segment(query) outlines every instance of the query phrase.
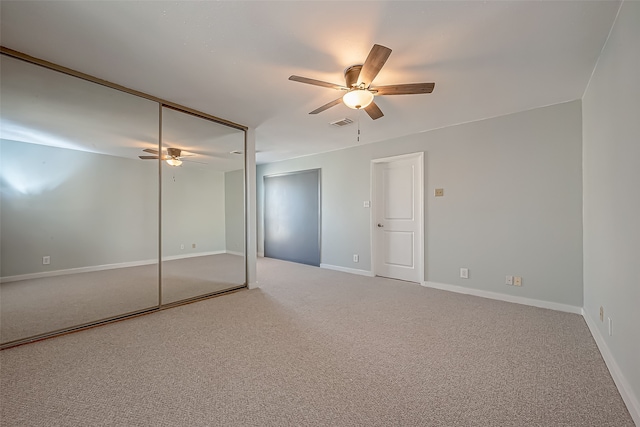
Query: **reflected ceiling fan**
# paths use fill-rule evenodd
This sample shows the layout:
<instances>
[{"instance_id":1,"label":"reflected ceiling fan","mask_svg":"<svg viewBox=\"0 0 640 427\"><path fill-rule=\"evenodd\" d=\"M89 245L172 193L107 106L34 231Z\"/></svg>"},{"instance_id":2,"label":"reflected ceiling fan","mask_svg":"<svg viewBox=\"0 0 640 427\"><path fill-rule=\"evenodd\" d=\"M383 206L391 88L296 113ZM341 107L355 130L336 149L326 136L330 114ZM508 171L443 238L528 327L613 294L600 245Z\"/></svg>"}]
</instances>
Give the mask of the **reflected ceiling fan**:
<instances>
[{"instance_id":1,"label":"reflected ceiling fan","mask_svg":"<svg viewBox=\"0 0 640 427\"><path fill-rule=\"evenodd\" d=\"M172 166L180 166L183 162L183 160L195 163L206 164L206 163L185 159L187 157L195 156L195 154L183 152L183 150L176 148L167 148L165 152L164 149L161 156L158 150L152 149L144 149L143 151L154 155L142 155L138 157L141 159L153 159L157 160L160 159L164 160L168 164Z\"/></svg>"},{"instance_id":2,"label":"reflected ceiling fan","mask_svg":"<svg viewBox=\"0 0 640 427\"><path fill-rule=\"evenodd\" d=\"M345 69L345 86L294 75L290 76L288 80L329 88L346 92L343 96L322 106L308 114L317 114L343 102L348 107L354 109L364 109L373 120L383 117L383 113L374 101L374 96L389 95L398 95L432 93L436 83L417 83L390 85L373 87L371 85L390 55L392 50L384 46L374 44L363 65L353 65Z\"/></svg>"}]
</instances>

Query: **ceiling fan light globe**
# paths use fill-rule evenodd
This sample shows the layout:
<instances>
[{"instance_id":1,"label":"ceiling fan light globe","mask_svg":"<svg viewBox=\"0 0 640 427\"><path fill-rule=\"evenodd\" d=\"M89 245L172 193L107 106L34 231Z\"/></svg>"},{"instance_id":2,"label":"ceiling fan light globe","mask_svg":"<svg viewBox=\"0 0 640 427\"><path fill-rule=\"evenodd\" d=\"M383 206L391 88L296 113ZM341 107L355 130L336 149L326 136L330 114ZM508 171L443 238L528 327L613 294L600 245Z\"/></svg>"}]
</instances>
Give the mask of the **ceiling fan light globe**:
<instances>
[{"instance_id":1,"label":"ceiling fan light globe","mask_svg":"<svg viewBox=\"0 0 640 427\"><path fill-rule=\"evenodd\" d=\"M171 165L172 166L179 166L183 163L181 160L172 158L166 160L167 164Z\"/></svg>"},{"instance_id":2,"label":"ceiling fan light globe","mask_svg":"<svg viewBox=\"0 0 640 427\"><path fill-rule=\"evenodd\" d=\"M347 92L343 97L343 101L346 106L353 109L358 109L365 108L370 105L374 98L373 93L368 90L364 89L358 89Z\"/></svg>"}]
</instances>

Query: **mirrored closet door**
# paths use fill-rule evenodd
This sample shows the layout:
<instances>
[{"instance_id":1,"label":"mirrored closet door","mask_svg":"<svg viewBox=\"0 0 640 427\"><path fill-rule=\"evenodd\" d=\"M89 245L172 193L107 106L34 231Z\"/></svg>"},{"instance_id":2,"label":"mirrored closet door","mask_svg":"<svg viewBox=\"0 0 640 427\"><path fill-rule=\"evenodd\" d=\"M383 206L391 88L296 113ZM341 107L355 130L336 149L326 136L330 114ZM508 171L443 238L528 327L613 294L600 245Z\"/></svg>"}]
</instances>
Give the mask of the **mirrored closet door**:
<instances>
[{"instance_id":1,"label":"mirrored closet door","mask_svg":"<svg viewBox=\"0 0 640 427\"><path fill-rule=\"evenodd\" d=\"M162 147L165 160L162 165L162 304L170 304L179 301L243 286L245 282L244 235L244 132L209 120L169 108L162 107Z\"/></svg>"},{"instance_id":2,"label":"mirrored closet door","mask_svg":"<svg viewBox=\"0 0 640 427\"><path fill-rule=\"evenodd\" d=\"M158 164L142 164L138 157L139 146L158 146L158 103L16 59L1 55L1 98L0 157L1 164L0 239L0 264L2 281L0 291L0 337L2 343L76 326L158 306Z\"/></svg>"},{"instance_id":3,"label":"mirrored closet door","mask_svg":"<svg viewBox=\"0 0 640 427\"><path fill-rule=\"evenodd\" d=\"M98 83L92 77L81 78L32 58L8 53L0 55L0 306L0 346L4 347L136 314L246 286L244 182L244 128L239 125L228 126L209 117L196 116L162 100Z\"/></svg>"}]
</instances>

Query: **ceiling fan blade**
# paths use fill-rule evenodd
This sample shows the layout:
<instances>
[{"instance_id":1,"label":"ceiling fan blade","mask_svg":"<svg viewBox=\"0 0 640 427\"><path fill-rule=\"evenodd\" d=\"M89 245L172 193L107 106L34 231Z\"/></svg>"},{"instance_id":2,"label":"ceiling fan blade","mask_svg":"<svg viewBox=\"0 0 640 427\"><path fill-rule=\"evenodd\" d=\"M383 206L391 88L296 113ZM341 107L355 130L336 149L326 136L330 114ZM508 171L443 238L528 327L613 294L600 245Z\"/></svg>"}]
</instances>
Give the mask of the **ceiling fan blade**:
<instances>
[{"instance_id":1,"label":"ceiling fan blade","mask_svg":"<svg viewBox=\"0 0 640 427\"><path fill-rule=\"evenodd\" d=\"M157 155L160 153L157 150L153 149L151 149L147 148L142 151L153 154Z\"/></svg>"},{"instance_id":2,"label":"ceiling fan blade","mask_svg":"<svg viewBox=\"0 0 640 427\"><path fill-rule=\"evenodd\" d=\"M159 157L157 156L139 156L140 159L159 159Z\"/></svg>"},{"instance_id":3,"label":"ceiling fan blade","mask_svg":"<svg viewBox=\"0 0 640 427\"><path fill-rule=\"evenodd\" d=\"M376 95L395 95L414 94L431 93L434 89L436 83L414 83L412 84L403 84L383 86L376 87L370 89L376 91L377 91Z\"/></svg>"},{"instance_id":4,"label":"ceiling fan blade","mask_svg":"<svg viewBox=\"0 0 640 427\"><path fill-rule=\"evenodd\" d=\"M343 98L339 98L326 104L309 113L310 114L317 114L326 110L332 107L341 103Z\"/></svg>"},{"instance_id":5,"label":"ceiling fan blade","mask_svg":"<svg viewBox=\"0 0 640 427\"><path fill-rule=\"evenodd\" d=\"M294 75L289 77L289 81L290 80L313 85L330 88L338 90L349 90L344 86L336 84L322 81L308 78Z\"/></svg>"},{"instance_id":6,"label":"ceiling fan blade","mask_svg":"<svg viewBox=\"0 0 640 427\"><path fill-rule=\"evenodd\" d=\"M358 78L358 84L364 84L365 88L368 87L375 78L387 60L392 51L392 50L384 46L374 44L369 54L366 59Z\"/></svg>"},{"instance_id":7,"label":"ceiling fan blade","mask_svg":"<svg viewBox=\"0 0 640 427\"><path fill-rule=\"evenodd\" d=\"M375 102L371 102L366 108L365 106L365 110L367 113L371 118L371 119L375 120L384 116L384 115L380 109Z\"/></svg>"}]
</instances>

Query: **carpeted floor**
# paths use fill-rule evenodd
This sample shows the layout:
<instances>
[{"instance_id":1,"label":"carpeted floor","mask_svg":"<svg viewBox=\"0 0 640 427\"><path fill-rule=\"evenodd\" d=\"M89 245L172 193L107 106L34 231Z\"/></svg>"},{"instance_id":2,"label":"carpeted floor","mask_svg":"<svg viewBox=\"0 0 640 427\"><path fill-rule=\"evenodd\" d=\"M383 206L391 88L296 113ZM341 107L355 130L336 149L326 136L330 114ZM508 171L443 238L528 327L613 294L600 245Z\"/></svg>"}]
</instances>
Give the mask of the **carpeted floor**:
<instances>
[{"instance_id":1,"label":"carpeted floor","mask_svg":"<svg viewBox=\"0 0 640 427\"><path fill-rule=\"evenodd\" d=\"M4 343L153 307L158 305L158 264L147 265L18 281L0 284L0 342ZM235 287L245 283L244 257L230 254L219 254L167 261L163 262L162 303L166 304Z\"/></svg>"},{"instance_id":2,"label":"carpeted floor","mask_svg":"<svg viewBox=\"0 0 640 427\"><path fill-rule=\"evenodd\" d=\"M575 315L431 289L389 279L364 277L269 259L258 260L259 289L240 292L0 352L2 426L616 426L634 426L582 317Z\"/></svg>"}]
</instances>

